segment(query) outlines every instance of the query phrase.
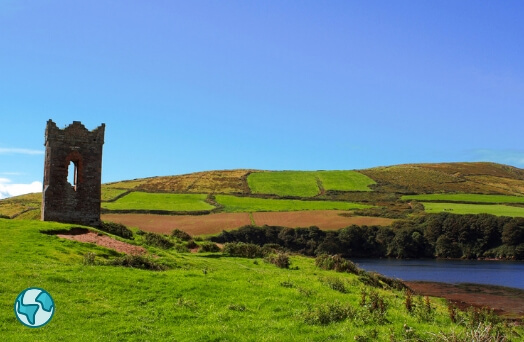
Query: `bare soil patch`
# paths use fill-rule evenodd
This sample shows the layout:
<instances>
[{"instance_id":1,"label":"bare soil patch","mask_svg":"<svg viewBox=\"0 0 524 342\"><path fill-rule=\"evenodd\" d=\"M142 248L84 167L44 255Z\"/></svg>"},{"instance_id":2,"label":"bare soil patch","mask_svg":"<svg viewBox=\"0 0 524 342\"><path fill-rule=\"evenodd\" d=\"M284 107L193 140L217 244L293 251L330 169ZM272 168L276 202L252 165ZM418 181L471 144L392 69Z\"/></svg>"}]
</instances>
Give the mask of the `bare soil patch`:
<instances>
[{"instance_id":1,"label":"bare soil patch","mask_svg":"<svg viewBox=\"0 0 524 342\"><path fill-rule=\"evenodd\" d=\"M58 237L81 242L91 243L108 248L113 249L119 252L129 254L137 255L146 253L146 250L142 247L133 245L122 241L116 240L106 235L100 234L90 231L86 229L73 229L68 232L60 234L56 234Z\"/></svg>"},{"instance_id":2,"label":"bare soil patch","mask_svg":"<svg viewBox=\"0 0 524 342\"><path fill-rule=\"evenodd\" d=\"M251 224L249 213L222 213L196 216L190 215L176 215L130 214L105 214L101 215L102 220L120 223L130 227L136 227L145 231L168 234L177 227L191 235L214 234L219 233L224 230L230 230ZM266 212L252 213L256 225L275 225L289 227L308 227L314 225L325 230L339 229L353 224L360 225L390 225L393 219L358 216L351 217L339 216L345 211L329 210L321 210L317 211L279 212Z\"/></svg>"},{"instance_id":3,"label":"bare soil patch","mask_svg":"<svg viewBox=\"0 0 524 342\"><path fill-rule=\"evenodd\" d=\"M524 319L524 290L497 286L473 284L452 284L429 282L405 282L415 293L423 295L445 298L461 309L465 309L469 307L479 307L477 308L487 307L492 309L498 314L505 317Z\"/></svg>"},{"instance_id":4,"label":"bare soil patch","mask_svg":"<svg viewBox=\"0 0 524 342\"><path fill-rule=\"evenodd\" d=\"M219 214L202 215L198 216L188 215L178 215L174 216L168 215L138 214L104 214L101 216L102 220L120 223L130 227L137 227L145 231L168 234L176 228L184 231L191 235L213 234L219 233L223 230L228 230L235 229L242 226L251 224L250 218L248 213L217 213Z\"/></svg>"},{"instance_id":5,"label":"bare soil patch","mask_svg":"<svg viewBox=\"0 0 524 342\"><path fill-rule=\"evenodd\" d=\"M259 212L253 213L254 222L258 225L275 225L293 228L298 227L303 227L316 226L324 230L333 230L343 228L354 224L359 225L376 225L385 226L390 225L393 221L392 219L375 217L359 216L340 216L347 211L329 210L316 210L314 211L275 212Z\"/></svg>"}]
</instances>

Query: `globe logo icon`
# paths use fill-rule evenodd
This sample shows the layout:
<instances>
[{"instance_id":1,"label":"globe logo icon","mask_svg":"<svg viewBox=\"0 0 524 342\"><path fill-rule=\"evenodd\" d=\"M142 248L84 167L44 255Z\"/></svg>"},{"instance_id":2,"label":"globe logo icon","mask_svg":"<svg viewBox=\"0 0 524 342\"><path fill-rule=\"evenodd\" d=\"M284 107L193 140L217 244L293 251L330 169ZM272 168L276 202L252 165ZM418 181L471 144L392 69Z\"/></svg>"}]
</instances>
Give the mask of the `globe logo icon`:
<instances>
[{"instance_id":1,"label":"globe logo icon","mask_svg":"<svg viewBox=\"0 0 524 342\"><path fill-rule=\"evenodd\" d=\"M35 328L41 327L47 324L51 319L55 311L55 305L52 298L48 292L40 288L28 288L21 292L16 298L14 306L15 315L21 323L28 327Z\"/></svg>"}]
</instances>

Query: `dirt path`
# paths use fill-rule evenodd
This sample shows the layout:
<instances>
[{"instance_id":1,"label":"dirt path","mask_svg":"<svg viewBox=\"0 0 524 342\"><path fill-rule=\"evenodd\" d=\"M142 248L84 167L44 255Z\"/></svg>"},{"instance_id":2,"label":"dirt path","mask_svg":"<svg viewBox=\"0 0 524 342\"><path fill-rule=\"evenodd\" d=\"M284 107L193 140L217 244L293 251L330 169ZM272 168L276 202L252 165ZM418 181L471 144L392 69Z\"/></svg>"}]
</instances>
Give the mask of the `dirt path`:
<instances>
[{"instance_id":1,"label":"dirt path","mask_svg":"<svg viewBox=\"0 0 524 342\"><path fill-rule=\"evenodd\" d=\"M491 308L499 315L510 318L517 318L524 319L524 290L497 286L473 284L451 284L428 282L405 282L416 294L445 298L461 309L465 309L472 306L480 308L485 307Z\"/></svg>"},{"instance_id":2,"label":"dirt path","mask_svg":"<svg viewBox=\"0 0 524 342\"><path fill-rule=\"evenodd\" d=\"M58 237L81 242L91 243L118 251L118 252L135 255L141 254L145 254L146 250L142 247L129 244L125 242L116 240L110 237L105 235L99 234L86 230L76 232L72 232L68 234L56 234Z\"/></svg>"}]
</instances>

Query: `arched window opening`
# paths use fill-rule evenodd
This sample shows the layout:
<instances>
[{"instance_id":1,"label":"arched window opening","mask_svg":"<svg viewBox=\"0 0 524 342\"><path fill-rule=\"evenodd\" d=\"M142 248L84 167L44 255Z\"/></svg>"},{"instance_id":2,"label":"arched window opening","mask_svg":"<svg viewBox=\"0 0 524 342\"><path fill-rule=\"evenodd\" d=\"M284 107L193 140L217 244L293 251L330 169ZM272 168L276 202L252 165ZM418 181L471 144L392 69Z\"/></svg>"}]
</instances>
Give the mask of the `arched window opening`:
<instances>
[{"instance_id":1,"label":"arched window opening","mask_svg":"<svg viewBox=\"0 0 524 342\"><path fill-rule=\"evenodd\" d=\"M70 161L68 168L68 173L67 180L73 188L75 192L77 189L78 176L78 172L77 163L72 161Z\"/></svg>"}]
</instances>

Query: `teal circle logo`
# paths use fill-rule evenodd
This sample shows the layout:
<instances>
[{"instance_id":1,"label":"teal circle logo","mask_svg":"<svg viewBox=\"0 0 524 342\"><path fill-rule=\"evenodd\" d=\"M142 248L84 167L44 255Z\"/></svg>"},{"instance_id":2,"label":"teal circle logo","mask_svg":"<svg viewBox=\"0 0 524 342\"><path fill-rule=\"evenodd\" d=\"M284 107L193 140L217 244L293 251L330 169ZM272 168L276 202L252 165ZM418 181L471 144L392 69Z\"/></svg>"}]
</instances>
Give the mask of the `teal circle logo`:
<instances>
[{"instance_id":1,"label":"teal circle logo","mask_svg":"<svg viewBox=\"0 0 524 342\"><path fill-rule=\"evenodd\" d=\"M43 289L33 287L23 290L17 297L14 304L14 311L17 318L21 323L28 327L33 328L41 327L49 323L55 312L55 304L50 294Z\"/></svg>"}]
</instances>

